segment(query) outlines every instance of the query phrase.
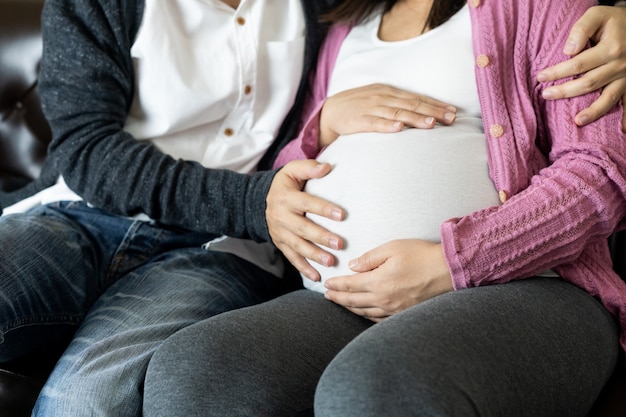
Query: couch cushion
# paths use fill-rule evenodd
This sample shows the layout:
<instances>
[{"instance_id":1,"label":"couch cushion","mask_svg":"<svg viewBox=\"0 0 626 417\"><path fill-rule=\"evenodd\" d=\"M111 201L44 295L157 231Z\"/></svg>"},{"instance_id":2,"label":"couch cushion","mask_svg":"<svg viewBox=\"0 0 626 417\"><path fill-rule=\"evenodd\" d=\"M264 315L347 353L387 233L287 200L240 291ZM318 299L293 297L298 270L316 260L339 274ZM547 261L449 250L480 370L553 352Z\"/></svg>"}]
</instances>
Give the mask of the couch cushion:
<instances>
[{"instance_id":1,"label":"couch cushion","mask_svg":"<svg viewBox=\"0 0 626 417\"><path fill-rule=\"evenodd\" d=\"M50 130L41 111L37 84L38 72L42 48L40 29L40 18L43 0L0 0L0 192L12 191L21 188L39 176L46 156L47 146L51 137Z\"/></svg>"}]
</instances>

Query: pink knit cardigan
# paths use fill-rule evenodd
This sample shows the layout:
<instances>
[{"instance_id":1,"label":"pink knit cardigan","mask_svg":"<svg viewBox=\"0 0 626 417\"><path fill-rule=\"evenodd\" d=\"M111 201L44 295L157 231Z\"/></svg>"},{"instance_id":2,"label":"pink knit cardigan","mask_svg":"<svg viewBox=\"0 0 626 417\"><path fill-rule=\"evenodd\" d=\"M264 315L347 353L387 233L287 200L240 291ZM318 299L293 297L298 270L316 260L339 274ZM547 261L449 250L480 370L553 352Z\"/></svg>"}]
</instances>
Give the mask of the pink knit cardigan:
<instances>
[{"instance_id":1,"label":"pink knit cardigan","mask_svg":"<svg viewBox=\"0 0 626 417\"><path fill-rule=\"evenodd\" d=\"M537 83L536 76L540 70L568 58L562 52L571 26L594 1L568 0L554 1L532 0L470 0L472 35L476 61L476 78L488 148L490 176L501 197L502 205L488 208L464 217L449 219L440 226L441 240L455 289L500 283L528 277L552 267L567 281L585 290L599 300L617 319L621 327L620 345L626 350L626 284L613 272L607 240L613 230L624 228L626 209L626 137L621 131L621 107L617 107L601 120L582 128L573 124L574 115L598 97L596 93L568 100L544 101L540 93L549 83ZM315 158L318 153L319 112L326 97L327 87L341 43L350 30L345 24L332 27L321 52L317 70L312 76L312 86L304 117L302 132L278 156L276 167L294 159Z\"/></svg>"}]
</instances>

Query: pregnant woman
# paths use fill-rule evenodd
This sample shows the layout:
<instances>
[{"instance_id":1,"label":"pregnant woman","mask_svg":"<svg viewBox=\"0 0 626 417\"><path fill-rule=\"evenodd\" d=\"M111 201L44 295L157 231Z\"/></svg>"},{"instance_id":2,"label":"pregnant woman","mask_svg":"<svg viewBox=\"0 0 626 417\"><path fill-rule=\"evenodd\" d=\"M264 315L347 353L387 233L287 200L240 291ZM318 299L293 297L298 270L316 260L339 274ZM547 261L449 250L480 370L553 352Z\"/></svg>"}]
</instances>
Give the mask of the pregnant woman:
<instances>
[{"instance_id":1,"label":"pregnant woman","mask_svg":"<svg viewBox=\"0 0 626 417\"><path fill-rule=\"evenodd\" d=\"M352 42L345 44L338 57L328 88L328 101L321 116L341 114L333 109L336 102L345 107L345 98L359 93L360 87L366 86L362 91L371 91L377 82L407 91L418 91L427 96L455 105L456 121L449 126L438 125L430 129L405 128L397 132L366 132L340 136L325 147L332 139L322 137L323 151L317 159L332 166L331 172L325 177L308 182L305 191L341 206L347 212L343 222L334 222L322 216L311 215L315 222L343 237L342 250L334 251L335 261L331 267L317 266L323 281L304 280L305 287L324 291L323 283L327 277L352 274L347 262L391 240L417 238L434 242L439 241L439 225L447 219L467 215L486 207L499 205L498 194L489 176L487 150L476 86L473 81L474 67L469 11L466 6L446 23L420 36L394 42L377 39L380 17L369 20L350 31ZM301 139L293 143L281 156L287 159L301 158L302 141L314 141L307 128ZM337 135L327 132L331 138Z\"/></svg>"},{"instance_id":2,"label":"pregnant woman","mask_svg":"<svg viewBox=\"0 0 626 417\"><path fill-rule=\"evenodd\" d=\"M296 291L264 304L228 313L184 330L170 339L155 356L147 375L145 416L174 415L283 416L308 415L325 416L585 416L623 354L626 343L626 284L613 272L606 238L623 224L626 211L626 141L621 129L622 107L617 105L604 117L582 128L572 123L576 114L600 96L598 92L574 99L546 101L541 92L553 84L536 80L542 68L562 62L567 30L594 2L590 1L442 0L347 0L328 17L335 23L322 50L300 136L284 149L281 160L316 158L325 163L297 161L320 171L305 187L312 214L319 198L342 208L332 223L333 211L308 216L318 224L301 233L315 243L326 227L341 238L328 240L333 256L314 260L321 265L315 275L300 267L315 290ZM382 95L401 123L384 123L378 133L360 133L350 125L359 113L381 118L390 108L376 104ZM416 94L433 97L443 116L424 120L433 128L418 130L407 115L424 103ZM274 181L290 181L287 166ZM268 207L276 202L270 190ZM277 199L287 207L295 202ZM447 112L457 117L451 125Z\"/></svg>"}]
</instances>

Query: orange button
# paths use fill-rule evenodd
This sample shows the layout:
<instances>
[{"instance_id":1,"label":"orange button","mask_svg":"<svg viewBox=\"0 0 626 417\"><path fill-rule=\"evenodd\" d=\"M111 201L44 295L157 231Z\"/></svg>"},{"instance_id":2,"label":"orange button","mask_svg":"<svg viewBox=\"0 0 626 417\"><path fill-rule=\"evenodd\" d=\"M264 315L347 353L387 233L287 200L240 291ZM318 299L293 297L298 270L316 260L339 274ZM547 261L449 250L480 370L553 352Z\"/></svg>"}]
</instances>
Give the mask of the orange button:
<instances>
[{"instance_id":1,"label":"orange button","mask_svg":"<svg viewBox=\"0 0 626 417\"><path fill-rule=\"evenodd\" d=\"M490 135L495 138L500 138L504 133L504 129L502 125L498 124L495 124L490 127Z\"/></svg>"},{"instance_id":2,"label":"orange button","mask_svg":"<svg viewBox=\"0 0 626 417\"><path fill-rule=\"evenodd\" d=\"M237 17L236 20L237 24L239 24L241 26L245 25L246 21L245 18L241 17Z\"/></svg>"},{"instance_id":3,"label":"orange button","mask_svg":"<svg viewBox=\"0 0 626 417\"><path fill-rule=\"evenodd\" d=\"M234 130L230 128L226 128L224 131L224 134L229 137L234 135Z\"/></svg>"},{"instance_id":4,"label":"orange button","mask_svg":"<svg viewBox=\"0 0 626 417\"><path fill-rule=\"evenodd\" d=\"M483 54L479 54L476 59L476 63L479 68L484 68L490 65L490 59L487 55Z\"/></svg>"},{"instance_id":5,"label":"orange button","mask_svg":"<svg viewBox=\"0 0 626 417\"><path fill-rule=\"evenodd\" d=\"M244 93L247 95L251 93L252 91L252 87L250 85L246 85L244 88Z\"/></svg>"}]
</instances>

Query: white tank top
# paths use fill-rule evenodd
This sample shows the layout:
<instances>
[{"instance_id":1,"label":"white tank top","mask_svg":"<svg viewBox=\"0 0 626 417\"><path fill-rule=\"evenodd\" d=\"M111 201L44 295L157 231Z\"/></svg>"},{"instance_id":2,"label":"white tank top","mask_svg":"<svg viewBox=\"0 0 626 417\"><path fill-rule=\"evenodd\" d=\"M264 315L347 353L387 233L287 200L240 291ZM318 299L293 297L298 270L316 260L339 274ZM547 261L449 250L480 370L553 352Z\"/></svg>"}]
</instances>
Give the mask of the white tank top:
<instances>
[{"instance_id":1,"label":"white tank top","mask_svg":"<svg viewBox=\"0 0 626 417\"><path fill-rule=\"evenodd\" d=\"M342 136L320 154L317 160L331 163L334 169L325 178L308 181L305 191L341 205L348 214L343 222L335 222L310 214L311 219L345 238L345 249L333 253L336 258L335 266L328 268L315 264L323 280L335 276L352 274L346 263L369 250L393 239L416 238L439 242L439 225L449 218L462 216L486 207L499 204L497 192L488 174L486 143L474 75L474 63L469 12L466 6L445 24L416 38L395 42L382 42L377 35L380 22L380 15L353 29L342 45L330 82L329 96L343 90L373 83L383 83L438 99L457 106L457 121L451 126L436 126L433 130L408 129L392 134L364 133ZM302 278L306 287L320 291L324 291L324 285Z\"/></svg>"}]
</instances>

